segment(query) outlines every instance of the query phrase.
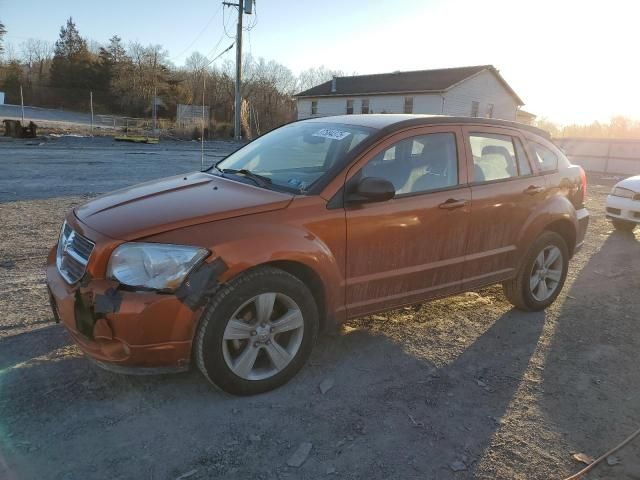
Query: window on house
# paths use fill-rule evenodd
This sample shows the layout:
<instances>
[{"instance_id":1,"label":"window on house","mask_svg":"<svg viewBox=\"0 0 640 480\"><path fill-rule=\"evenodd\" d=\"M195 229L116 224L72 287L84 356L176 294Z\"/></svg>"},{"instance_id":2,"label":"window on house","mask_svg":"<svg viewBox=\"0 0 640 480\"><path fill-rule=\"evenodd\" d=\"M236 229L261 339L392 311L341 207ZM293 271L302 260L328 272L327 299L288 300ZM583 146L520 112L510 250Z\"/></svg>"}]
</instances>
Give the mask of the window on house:
<instances>
[{"instance_id":1,"label":"window on house","mask_svg":"<svg viewBox=\"0 0 640 480\"><path fill-rule=\"evenodd\" d=\"M369 112L369 99L363 99L362 102L361 109L361 113L364 114L368 114Z\"/></svg>"},{"instance_id":2,"label":"window on house","mask_svg":"<svg viewBox=\"0 0 640 480\"><path fill-rule=\"evenodd\" d=\"M535 142L530 142L536 155L536 159L538 163L539 170L543 172L556 170L558 167L558 156L550 149L540 144Z\"/></svg>"},{"instance_id":3,"label":"window on house","mask_svg":"<svg viewBox=\"0 0 640 480\"><path fill-rule=\"evenodd\" d=\"M312 115L316 115L317 113L318 101L315 100L311 102L311 113Z\"/></svg>"},{"instance_id":4,"label":"window on house","mask_svg":"<svg viewBox=\"0 0 640 480\"><path fill-rule=\"evenodd\" d=\"M386 178L393 183L397 195L417 193L437 190L454 186L458 184L458 165L455 133L436 133L407 138L396 143L376 155L362 170L362 175L366 176Z\"/></svg>"},{"instance_id":5,"label":"window on house","mask_svg":"<svg viewBox=\"0 0 640 480\"><path fill-rule=\"evenodd\" d=\"M480 134L471 134L469 138L474 162L474 182L483 182L510 178L518 176L518 170L514 145L512 137L505 135L500 135L485 133Z\"/></svg>"},{"instance_id":6,"label":"window on house","mask_svg":"<svg viewBox=\"0 0 640 480\"><path fill-rule=\"evenodd\" d=\"M471 108L471 117L478 117L479 115L479 102L477 101L472 101Z\"/></svg>"},{"instance_id":7,"label":"window on house","mask_svg":"<svg viewBox=\"0 0 640 480\"><path fill-rule=\"evenodd\" d=\"M409 114L413 113L413 101L414 101L413 97L405 97L404 100L404 112L405 114Z\"/></svg>"},{"instance_id":8,"label":"window on house","mask_svg":"<svg viewBox=\"0 0 640 480\"><path fill-rule=\"evenodd\" d=\"M346 114L350 114L349 115L354 113L354 100L347 100L346 103Z\"/></svg>"},{"instance_id":9,"label":"window on house","mask_svg":"<svg viewBox=\"0 0 640 480\"><path fill-rule=\"evenodd\" d=\"M487 106L487 118L493 118L494 106L494 104L490 103Z\"/></svg>"}]
</instances>

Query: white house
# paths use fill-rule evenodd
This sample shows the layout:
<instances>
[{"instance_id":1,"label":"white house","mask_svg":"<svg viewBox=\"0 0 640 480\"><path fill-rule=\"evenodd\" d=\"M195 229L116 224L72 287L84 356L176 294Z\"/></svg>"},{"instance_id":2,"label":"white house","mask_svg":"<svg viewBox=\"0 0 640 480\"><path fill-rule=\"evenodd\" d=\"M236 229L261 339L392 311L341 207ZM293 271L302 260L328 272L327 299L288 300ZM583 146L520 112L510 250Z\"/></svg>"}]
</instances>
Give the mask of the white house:
<instances>
[{"instance_id":1,"label":"white house","mask_svg":"<svg viewBox=\"0 0 640 480\"><path fill-rule=\"evenodd\" d=\"M297 94L298 119L333 115L369 113L411 113L498 118L509 120L516 120L517 112L524 103L492 65L477 66L342 77L338 77Z\"/></svg>"}]
</instances>

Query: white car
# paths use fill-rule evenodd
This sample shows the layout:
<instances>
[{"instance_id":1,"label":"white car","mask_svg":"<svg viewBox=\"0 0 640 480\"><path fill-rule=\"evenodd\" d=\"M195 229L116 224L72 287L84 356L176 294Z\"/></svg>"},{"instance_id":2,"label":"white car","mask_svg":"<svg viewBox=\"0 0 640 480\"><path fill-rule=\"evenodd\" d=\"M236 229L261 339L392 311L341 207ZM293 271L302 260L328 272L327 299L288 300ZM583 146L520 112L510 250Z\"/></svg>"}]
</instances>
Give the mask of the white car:
<instances>
[{"instance_id":1,"label":"white car","mask_svg":"<svg viewBox=\"0 0 640 480\"><path fill-rule=\"evenodd\" d=\"M606 212L607 218L611 219L613 224L616 229L626 231L632 231L640 222L640 174L618 182L613 188L607 198L606 205Z\"/></svg>"}]
</instances>

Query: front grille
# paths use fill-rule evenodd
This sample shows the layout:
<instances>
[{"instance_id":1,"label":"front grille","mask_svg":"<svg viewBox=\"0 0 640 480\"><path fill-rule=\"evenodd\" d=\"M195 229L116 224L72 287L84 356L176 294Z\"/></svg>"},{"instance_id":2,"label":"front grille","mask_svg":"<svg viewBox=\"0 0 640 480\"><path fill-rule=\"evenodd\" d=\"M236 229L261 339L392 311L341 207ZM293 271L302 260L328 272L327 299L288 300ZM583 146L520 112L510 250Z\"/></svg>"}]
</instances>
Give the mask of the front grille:
<instances>
[{"instance_id":1,"label":"front grille","mask_svg":"<svg viewBox=\"0 0 640 480\"><path fill-rule=\"evenodd\" d=\"M621 214L621 210L617 208L609 207L606 208L606 209L608 213L615 214L615 215L619 215Z\"/></svg>"},{"instance_id":2,"label":"front grille","mask_svg":"<svg viewBox=\"0 0 640 480\"><path fill-rule=\"evenodd\" d=\"M94 247L94 243L77 233L65 222L62 228L58 244L56 260L58 271L68 283L72 284L77 282L84 276L90 256Z\"/></svg>"}]
</instances>

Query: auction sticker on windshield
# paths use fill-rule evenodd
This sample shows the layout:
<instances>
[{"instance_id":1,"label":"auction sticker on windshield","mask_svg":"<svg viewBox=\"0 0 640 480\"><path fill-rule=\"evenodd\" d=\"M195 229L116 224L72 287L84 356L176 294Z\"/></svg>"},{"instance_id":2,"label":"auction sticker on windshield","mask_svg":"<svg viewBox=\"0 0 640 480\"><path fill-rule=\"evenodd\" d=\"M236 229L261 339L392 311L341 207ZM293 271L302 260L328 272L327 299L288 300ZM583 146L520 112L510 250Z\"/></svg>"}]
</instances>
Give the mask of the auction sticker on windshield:
<instances>
[{"instance_id":1,"label":"auction sticker on windshield","mask_svg":"<svg viewBox=\"0 0 640 480\"><path fill-rule=\"evenodd\" d=\"M343 131L335 129L324 128L319 130L311 136L327 138L335 140L341 140L350 135L350 132Z\"/></svg>"}]
</instances>

